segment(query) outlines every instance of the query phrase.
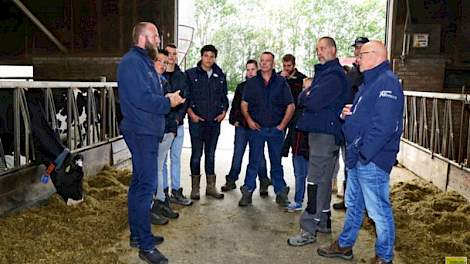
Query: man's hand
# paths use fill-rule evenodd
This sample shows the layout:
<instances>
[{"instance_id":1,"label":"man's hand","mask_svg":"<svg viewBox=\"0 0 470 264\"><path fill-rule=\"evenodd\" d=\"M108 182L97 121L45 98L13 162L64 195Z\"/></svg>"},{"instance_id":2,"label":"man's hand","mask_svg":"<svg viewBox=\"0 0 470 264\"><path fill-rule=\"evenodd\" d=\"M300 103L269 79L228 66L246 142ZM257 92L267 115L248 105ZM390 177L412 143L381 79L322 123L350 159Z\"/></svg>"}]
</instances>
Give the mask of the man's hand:
<instances>
[{"instance_id":1,"label":"man's hand","mask_svg":"<svg viewBox=\"0 0 470 264\"><path fill-rule=\"evenodd\" d=\"M234 124L235 127L239 127L239 122L237 120Z\"/></svg>"},{"instance_id":2,"label":"man's hand","mask_svg":"<svg viewBox=\"0 0 470 264\"><path fill-rule=\"evenodd\" d=\"M288 77L289 75L289 73L288 72L283 70L284 71L281 71L280 75L284 77Z\"/></svg>"},{"instance_id":3,"label":"man's hand","mask_svg":"<svg viewBox=\"0 0 470 264\"><path fill-rule=\"evenodd\" d=\"M205 121L205 120L193 112L188 112L189 117L190 117L192 122L195 123L197 123Z\"/></svg>"},{"instance_id":4,"label":"man's hand","mask_svg":"<svg viewBox=\"0 0 470 264\"><path fill-rule=\"evenodd\" d=\"M352 105L353 104L346 104L343 108L342 112L340 116L341 119L344 120L349 116L352 115L351 109Z\"/></svg>"},{"instance_id":5,"label":"man's hand","mask_svg":"<svg viewBox=\"0 0 470 264\"><path fill-rule=\"evenodd\" d=\"M222 122L225 117L226 113L224 110L222 113L215 118L214 117L214 121L221 122Z\"/></svg>"},{"instance_id":6,"label":"man's hand","mask_svg":"<svg viewBox=\"0 0 470 264\"><path fill-rule=\"evenodd\" d=\"M250 128L250 129L259 131L261 127L260 126L260 125L251 119L252 120L247 120L248 125Z\"/></svg>"},{"instance_id":7,"label":"man's hand","mask_svg":"<svg viewBox=\"0 0 470 264\"><path fill-rule=\"evenodd\" d=\"M277 129L280 131L284 131L285 127L281 125L276 126L276 130Z\"/></svg>"},{"instance_id":8,"label":"man's hand","mask_svg":"<svg viewBox=\"0 0 470 264\"><path fill-rule=\"evenodd\" d=\"M172 93L168 93L164 96L168 98L169 98L171 106L171 107L175 107L185 102L186 99L182 98L180 95L180 90L176 90L178 91Z\"/></svg>"}]
</instances>

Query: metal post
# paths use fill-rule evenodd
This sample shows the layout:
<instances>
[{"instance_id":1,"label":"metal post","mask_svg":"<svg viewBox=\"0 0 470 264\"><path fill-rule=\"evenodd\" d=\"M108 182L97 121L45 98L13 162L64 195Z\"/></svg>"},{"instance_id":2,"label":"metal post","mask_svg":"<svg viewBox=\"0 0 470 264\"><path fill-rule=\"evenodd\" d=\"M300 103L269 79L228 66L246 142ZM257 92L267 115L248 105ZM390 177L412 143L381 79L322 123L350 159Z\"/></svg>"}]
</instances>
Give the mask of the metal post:
<instances>
[{"instance_id":1,"label":"metal post","mask_svg":"<svg viewBox=\"0 0 470 264\"><path fill-rule=\"evenodd\" d=\"M13 108L14 130L14 166L19 168L20 164L20 136L21 132L20 121L20 99L19 92L21 88L15 88L13 92Z\"/></svg>"}]
</instances>

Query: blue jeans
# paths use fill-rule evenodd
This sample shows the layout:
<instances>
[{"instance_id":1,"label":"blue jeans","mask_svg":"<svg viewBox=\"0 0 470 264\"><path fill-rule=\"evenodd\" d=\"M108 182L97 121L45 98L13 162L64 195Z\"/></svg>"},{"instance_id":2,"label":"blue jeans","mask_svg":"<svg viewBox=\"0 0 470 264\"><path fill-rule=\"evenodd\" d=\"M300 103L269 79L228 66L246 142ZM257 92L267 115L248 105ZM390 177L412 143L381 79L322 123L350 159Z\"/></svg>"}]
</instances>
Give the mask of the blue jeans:
<instances>
[{"instance_id":1,"label":"blue jeans","mask_svg":"<svg viewBox=\"0 0 470 264\"><path fill-rule=\"evenodd\" d=\"M220 132L220 123L215 121L207 121L195 123L189 120L189 128L191 140L192 150L190 161L190 165L191 175L200 175L200 161L204 150L205 160L205 171L206 175L215 175L214 166L215 168L215 152Z\"/></svg>"},{"instance_id":2,"label":"blue jeans","mask_svg":"<svg viewBox=\"0 0 470 264\"><path fill-rule=\"evenodd\" d=\"M178 126L177 134L172 143L170 150L170 160L171 186L172 190L178 190L180 187L181 163L181 157L184 139L184 125ZM168 182L167 158L167 157L166 155L163 165L163 188L165 189L169 187Z\"/></svg>"},{"instance_id":3,"label":"blue jeans","mask_svg":"<svg viewBox=\"0 0 470 264\"><path fill-rule=\"evenodd\" d=\"M242 162L243 158L248 142L248 138L249 128L239 126L235 128L234 151L230 170L228 176L234 182L238 180L241 169ZM262 160L258 171L258 175L260 179L267 178L267 174L266 161L265 156L263 151ZM264 152L264 147L263 150Z\"/></svg>"},{"instance_id":4,"label":"blue jeans","mask_svg":"<svg viewBox=\"0 0 470 264\"><path fill-rule=\"evenodd\" d=\"M128 192L128 220L130 228L131 238L138 239L141 249L148 250L153 249L155 245L151 231L151 217L150 213L152 198L157 186L157 161L159 142L158 136L142 135L136 134L132 132L123 130L122 132L125 141L128 146L132 156L132 164L133 172L131 181Z\"/></svg>"},{"instance_id":5,"label":"blue jeans","mask_svg":"<svg viewBox=\"0 0 470 264\"><path fill-rule=\"evenodd\" d=\"M297 203L302 204L304 199L305 189L306 180L308 173L309 161L306 159L301 155L294 155L292 156L295 179L295 194L294 201Z\"/></svg>"},{"instance_id":6,"label":"blue jeans","mask_svg":"<svg viewBox=\"0 0 470 264\"><path fill-rule=\"evenodd\" d=\"M275 193L278 194L286 189L286 185L284 178L283 168L281 162L281 153L284 137L284 132L279 130L275 127L271 128L263 128L258 131L250 129L248 134L249 146L249 163L246 170L245 185L250 193L256 189L256 177L258 173L264 153L264 148L265 142L267 142L270 161L271 166L270 171L271 178Z\"/></svg>"},{"instance_id":7,"label":"blue jeans","mask_svg":"<svg viewBox=\"0 0 470 264\"><path fill-rule=\"evenodd\" d=\"M343 230L339 237L339 243L341 247L352 247L355 242L363 221L364 212L366 208L370 218L375 222L377 237L375 247L376 255L386 261L392 261L393 257L395 234L395 229L392 209L389 199L389 174L371 162L365 165L358 162L354 168L348 170L347 187L345 197L345 202L347 209Z\"/></svg>"},{"instance_id":8,"label":"blue jeans","mask_svg":"<svg viewBox=\"0 0 470 264\"><path fill-rule=\"evenodd\" d=\"M162 140L159 145L157 164L158 178L157 184L156 197L159 201L164 202L166 197L164 191L164 182L168 182L167 175L163 173L163 165L164 161L166 158L170 149L172 143L175 137L175 133L165 133Z\"/></svg>"}]
</instances>

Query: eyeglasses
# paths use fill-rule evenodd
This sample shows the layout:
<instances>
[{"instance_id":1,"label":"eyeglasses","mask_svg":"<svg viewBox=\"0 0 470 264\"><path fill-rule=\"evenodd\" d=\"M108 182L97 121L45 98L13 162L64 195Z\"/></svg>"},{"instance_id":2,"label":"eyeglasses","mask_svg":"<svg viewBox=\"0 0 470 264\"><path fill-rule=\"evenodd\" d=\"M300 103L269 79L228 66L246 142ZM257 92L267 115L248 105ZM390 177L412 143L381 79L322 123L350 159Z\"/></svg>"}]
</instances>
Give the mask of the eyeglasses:
<instances>
[{"instance_id":1,"label":"eyeglasses","mask_svg":"<svg viewBox=\"0 0 470 264\"><path fill-rule=\"evenodd\" d=\"M368 51L360 52L358 56L356 57L361 58L362 58L364 54L373 53L375 53L375 51L371 50L373 51Z\"/></svg>"}]
</instances>

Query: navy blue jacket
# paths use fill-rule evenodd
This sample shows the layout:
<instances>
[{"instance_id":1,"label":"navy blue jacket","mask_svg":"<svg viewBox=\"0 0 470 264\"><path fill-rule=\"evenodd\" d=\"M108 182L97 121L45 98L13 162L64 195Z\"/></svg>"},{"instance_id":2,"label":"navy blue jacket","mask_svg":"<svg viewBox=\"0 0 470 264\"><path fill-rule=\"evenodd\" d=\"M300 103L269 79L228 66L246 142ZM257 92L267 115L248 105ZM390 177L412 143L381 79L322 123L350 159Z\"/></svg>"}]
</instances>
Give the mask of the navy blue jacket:
<instances>
[{"instance_id":1,"label":"navy blue jacket","mask_svg":"<svg viewBox=\"0 0 470 264\"><path fill-rule=\"evenodd\" d=\"M171 87L164 88L165 94L169 92L174 92L180 89L180 97L187 98L189 94L189 89L187 79L185 74L181 70L178 65L175 65L175 69L174 72L165 72L163 75L168 82ZM166 125L165 132L174 132L176 133L175 129L177 130L177 126L183 125L183 120L185 116L187 110L188 104L188 100L183 104L181 104L171 109L170 113L174 112L172 115L177 122L167 122L170 120L167 120ZM169 125L172 128L168 128Z\"/></svg>"},{"instance_id":2,"label":"navy blue jacket","mask_svg":"<svg viewBox=\"0 0 470 264\"><path fill-rule=\"evenodd\" d=\"M233 125L237 122L238 122L239 126L247 127L245 118L244 117L241 110L241 104L243 92L246 85L246 81L243 81L237 85L232 102L230 111L229 116L229 123Z\"/></svg>"},{"instance_id":3,"label":"navy blue jacket","mask_svg":"<svg viewBox=\"0 0 470 264\"><path fill-rule=\"evenodd\" d=\"M220 68L215 63L212 67L213 72L210 78L208 77L207 72L202 69L201 62L198 62L197 66L186 71L186 75L189 83L189 105L195 114L196 114L207 121L212 121L220 114L228 109L227 84L225 75Z\"/></svg>"},{"instance_id":4,"label":"navy blue jacket","mask_svg":"<svg viewBox=\"0 0 470 264\"><path fill-rule=\"evenodd\" d=\"M276 74L273 69L271 78L266 87L260 69L256 76L247 80L246 87L243 94L243 101L248 102L248 111L253 120L258 123L262 127L275 127L280 124L285 115L285 112L289 104L294 103L290 89L285 78Z\"/></svg>"},{"instance_id":5,"label":"navy blue jacket","mask_svg":"<svg viewBox=\"0 0 470 264\"><path fill-rule=\"evenodd\" d=\"M366 164L372 161L380 168L389 173L394 165L398 151L403 127L402 123L404 98L403 92L398 79L390 69L390 63L386 61L374 68L364 72L364 82L356 96L352 109L353 113L351 116L347 117L343 128L346 140L347 151L346 152L347 160L346 164L349 168L353 168L359 160L362 164Z\"/></svg>"},{"instance_id":6,"label":"navy blue jacket","mask_svg":"<svg viewBox=\"0 0 470 264\"><path fill-rule=\"evenodd\" d=\"M183 118L186 110L186 109L182 107L184 105L178 105L177 107L171 108L169 112L165 116L165 133L177 133L178 126L182 124L182 116ZM164 94L171 93L172 93L180 89L172 85L170 85L170 83L164 76L160 76L161 80L160 80L163 88Z\"/></svg>"},{"instance_id":7,"label":"navy blue jacket","mask_svg":"<svg viewBox=\"0 0 470 264\"><path fill-rule=\"evenodd\" d=\"M170 111L170 103L169 99L164 97L159 78L154 68L154 64L148 55L147 51L138 47L132 47L129 52L124 55L118 67L117 74L120 105L123 118L120 124L121 131L131 131L138 134L153 135L161 137L164 132L164 115Z\"/></svg>"},{"instance_id":8,"label":"navy blue jacket","mask_svg":"<svg viewBox=\"0 0 470 264\"><path fill-rule=\"evenodd\" d=\"M297 122L297 128L303 131L313 133L330 134L335 136L335 142L338 146L344 141L341 129L342 123L339 116L350 95L344 71L339 63L339 59L335 59L324 64L319 64L315 65L315 75L311 87L303 91L299 96L299 106L303 108L303 112L301 113Z\"/></svg>"}]
</instances>

